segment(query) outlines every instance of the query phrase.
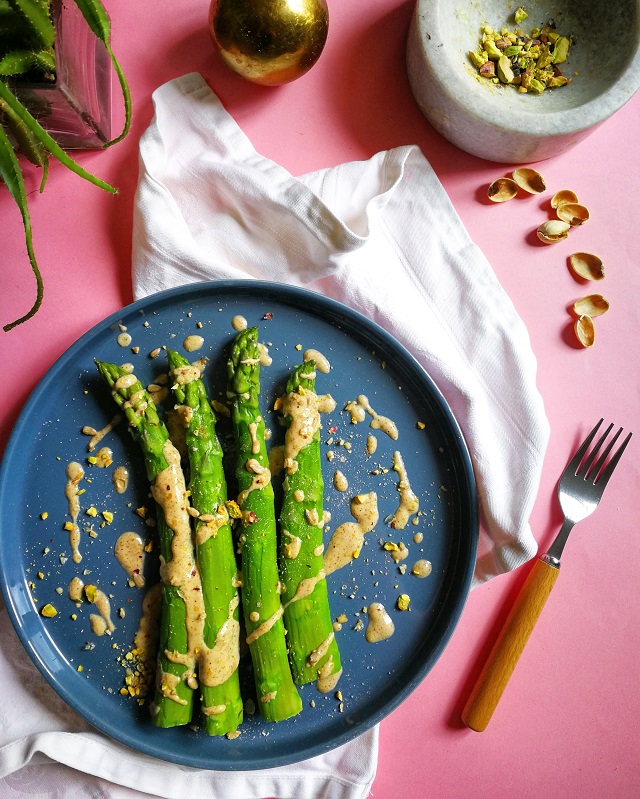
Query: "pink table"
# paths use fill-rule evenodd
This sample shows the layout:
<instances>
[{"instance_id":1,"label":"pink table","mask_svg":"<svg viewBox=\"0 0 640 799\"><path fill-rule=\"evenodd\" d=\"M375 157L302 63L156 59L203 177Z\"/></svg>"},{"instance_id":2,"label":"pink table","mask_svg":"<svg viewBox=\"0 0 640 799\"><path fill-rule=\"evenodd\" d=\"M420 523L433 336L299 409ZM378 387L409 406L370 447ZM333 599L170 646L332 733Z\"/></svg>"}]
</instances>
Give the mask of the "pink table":
<instances>
[{"instance_id":1,"label":"pink table","mask_svg":"<svg viewBox=\"0 0 640 799\"><path fill-rule=\"evenodd\" d=\"M529 197L497 207L484 201L487 183L509 170L457 151L432 130L420 114L410 92L405 71L405 40L413 3L394 0L340 3L330 0L331 32L321 60L305 78L277 90L253 86L227 72L213 51L206 29L207 1L185 0L177 4L109 0L114 45L132 87L135 122L129 139L109 151L80 153L80 163L120 188L113 199L53 163L46 192L39 197L35 175L28 182L36 248L45 280L45 305L32 321L1 337L5 379L0 437L3 447L25 399L48 367L86 329L132 299L130 280L131 218L137 175L137 143L152 117L151 91L167 80L193 70L201 72L260 152L298 174L406 144L418 143L435 169L474 240L481 246L528 328L539 365L539 384L553 432L531 525L542 548L550 542L560 521L554 486L572 448L601 415L637 433L597 513L579 526L570 540L559 581L488 730L480 735L461 726L460 712L478 669L528 568L474 590L446 652L416 692L382 724L379 768L372 795L392 799L410 796L457 797L630 797L640 795L640 753L636 733L639 714L640 593L637 589L640 544L639 391L637 345L640 328L640 274L638 248L640 94L585 141L566 154L538 165L552 191L571 187L591 210L591 220L568 241L551 247L537 244L533 231L548 215L548 198ZM3 285L0 295L0 321L7 323L30 307L34 288L25 254L20 218L6 191L0 191ZM565 258L576 249L597 252L605 262L608 277L595 287L611 301L611 311L597 322L598 341L590 351L575 346L567 307L590 290L571 277Z\"/></svg>"}]
</instances>

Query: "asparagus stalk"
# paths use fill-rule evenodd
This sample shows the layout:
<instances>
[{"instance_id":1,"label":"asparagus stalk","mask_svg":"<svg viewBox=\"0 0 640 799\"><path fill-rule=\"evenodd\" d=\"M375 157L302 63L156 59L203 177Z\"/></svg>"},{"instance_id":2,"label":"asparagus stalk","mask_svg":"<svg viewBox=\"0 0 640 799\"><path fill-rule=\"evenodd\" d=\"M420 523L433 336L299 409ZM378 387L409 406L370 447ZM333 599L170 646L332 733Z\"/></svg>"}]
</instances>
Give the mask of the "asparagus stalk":
<instances>
[{"instance_id":1,"label":"asparagus stalk","mask_svg":"<svg viewBox=\"0 0 640 799\"><path fill-rule=\"evenodd\" d=\"M191 547L191 539L179 534L190 524L186 508L186 489L179 465L179 455L171 443L165 426L158 416L156 407L139 380L122 368L112 364L96 361L100 374L111 388L114 400L125 412L133 438L140 444L144 457L147 474L157 506L157 526L160 546L161 574L163 581L162 606L158 656L158 682L152 708L152 717L154 725L164 728L188 724L192 719L194 686L193 670L190 658L186 598L191 602L197 585L190 585L194 578L195 560ZM165 494L172 494L175 504L167 501ZM187 576L180 580L180 572Z\"/></svg>"},{"instance_id":2,"label":"asparagus stalk","mask_svg":"<svg viewBox=\"0 0 640 799\"><path fill-rule=\"evenodd\" d=\"M280 575L285 588L282 597L292 673L296 683L303 684L317 680L318 690L325 692L333 689L341 673L341 659L333 628L323 563L324 484L322 474L320 444L320 408L328 410L335 405L329 396L320 398L315 394L315 362L309 361L294 368L289 378L282 408L287 426L285 441L285 469L284 494L280 520L281 536L279 554Z\"/></svg>"},{"instance_id":3,"label":"asparagus stalk","mask_svg":"<svg viewBox=\"0 0 640 799\"><path fill-rule=\"evenodd\" d=\"M174 384L172 390L183 416L190 471L189 478L191 507L200 514L195 520L196 557L201 580L206 617L204 623L204 652L210 656L198 662L204 728L209 735L222 735L236 730L242 720L243 710L238 674L239 650L239 598L237 588L237 570L234 547L227 509L227 489L223 466L223 453L216 432L216 418L208 401L203 381L193 372L188 360L175 351L166 350Z\"/></svg>"},{"instance_id":4,"label":"asparagus stalk","mask_svg":"<svg viewBox=\"0 0 640 799\"><path fill-rule=\"evenodd\" d=\"M302 704L291 675L288 659L280 596L280 585L277 561L277 540L274 496L264 436L265 424L259 408L260 378L260 357L257 328L248 328L236 336L228 363L229 392L233 399L232 415L236 448L236 475L239 493L238 502L241 512L241 555L242 602L248 643L252 659L259 709L266 721L280 721L300 713Z\"/></svg>"}]
</instances>

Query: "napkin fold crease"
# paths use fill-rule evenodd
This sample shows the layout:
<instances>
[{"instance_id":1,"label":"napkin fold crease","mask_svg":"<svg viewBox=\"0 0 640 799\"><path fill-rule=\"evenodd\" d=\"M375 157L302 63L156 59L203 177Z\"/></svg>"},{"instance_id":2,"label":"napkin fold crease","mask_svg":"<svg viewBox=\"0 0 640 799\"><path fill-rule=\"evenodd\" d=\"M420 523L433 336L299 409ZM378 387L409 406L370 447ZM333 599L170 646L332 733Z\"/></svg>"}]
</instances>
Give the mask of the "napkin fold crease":
<instances>
[{"instance_id":1,"label":"napkin fold crease","mask_svg":"<svg viewBox=\"0 0 640 799\"><path fill-rule=\"evenodd\" d=\"M481 251L470 239L441 184L419 148L410 145L378 153L368 160L346 163L298 177L258 153L200 75L192 73L165 84L154 92L155 117L140 141L140 173L134 208L133 243L133 286L136 299L177 285L223 279L261 279L301 286L342 301L378 323L402 343L433 378L455 414L469 448L478 487L481 533L473 586L519 566L535 554L537 547L528 522L538 486L550 430L536 383L536 364L526 329ZM167 764L131 751L90 728L62 703L31 664L3 613L0 617L0 682L13 707L0 711L0 795L5 799L23 796L20 785L33 783L32 797L52 799L137 799L145 794L170 799L193 795L206 799L365 799L375 776L378 738L377 726L334 751L289 767L247 772L212 772ZM24 674L40 689L34 693L25 687Z\"/></svg>"}]
</instances>

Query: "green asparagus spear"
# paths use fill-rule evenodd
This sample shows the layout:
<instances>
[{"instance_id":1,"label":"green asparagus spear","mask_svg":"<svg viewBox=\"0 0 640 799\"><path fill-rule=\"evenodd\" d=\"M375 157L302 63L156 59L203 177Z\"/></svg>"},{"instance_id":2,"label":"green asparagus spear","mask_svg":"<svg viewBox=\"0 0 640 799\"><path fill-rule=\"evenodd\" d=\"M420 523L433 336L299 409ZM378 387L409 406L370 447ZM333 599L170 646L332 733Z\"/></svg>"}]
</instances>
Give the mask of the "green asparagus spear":
<instances>
[{"instance_id":1,"label":"green asparagus spear","mask_svg":"<svg viewBox=\"0 0 640 799\"><path fill-rule=\"evenodd\" d=\"M104 362L96 362L99 372L110 387L115 401L123 410L129 423L129 430L142 448L148 477L157 506L157 526L160 545L161 571L163 582L162 607L158 657L158 683L152 707L153 724L163 728L189 724L193 710L193 670L190 660L188 626L188 603L192 603L197 585L192 585L195 570L195 557L192 550L184 480L179 465L179 455L171 443L164 423L159 419L155 405L140 382L123 368ZM188 532L185 540L185 521Z\"/></svg>"},{"instance_id":2,"label":"green asparagus spear","mask_svg":"<svg viewBox=\"0 0 640 799\"><path fill-rule=\"evenodd\" d=\"M310 361L294 368L289 378L282 408L287 426L284 457L285 465L284 497L280 518L280 533L279 566L284 588L282 599L285 609L284 617L292 672L296 683L304 684L318 679L317 688L326 692L334 688L341 673L341 659L334 633L323 567L323 485L320 445L320 408L330 409L332 401L329 397L319 398L315 392L315 362Z\"/></svg>"},{"instance_id":3,"label":"green asparagus spear","mask_svg":"<svg viewBox=\"0 0 640 799\"><path fill-rule=\"evenodd\" d=\"M238 503L241 511L242 577L242 599L247 638L252 658L259 709L266 721L280 721L295 715L301 711L301 699L293 682L288 660L279 589L280 585L277 563L277 538L273 491L264 436L265 427L259 404L260 384L260 357L257 328L248 328L236 336L228 363L229 389L233 399L232 415L236 445L236 474L239 492Z\"/></svg>"},{"instance_id":4,"label":"green asparagus spear","mask_svg":"<svg viewBox=\"0 0 640 799\"><path fill-rule=\"evenodd\" d=\"M184 420L190 472L189 487L192 507L200 514L195 521L196 556L201 579L206 615L204 626L204 644L209 653L215 649L213 662L207 670L199 660L199 672L204 728L209 735L223 735L236 730L242 720L243 708L238 675L239 649L239 598L237 588L237 570L234 547L227 509L227 489L223 466L223 454L216 432L216 418L208 401L203 381L193 372L188 360L175 351L166 350L173 381L173 393Z\"/></svg>"}]
</instances>

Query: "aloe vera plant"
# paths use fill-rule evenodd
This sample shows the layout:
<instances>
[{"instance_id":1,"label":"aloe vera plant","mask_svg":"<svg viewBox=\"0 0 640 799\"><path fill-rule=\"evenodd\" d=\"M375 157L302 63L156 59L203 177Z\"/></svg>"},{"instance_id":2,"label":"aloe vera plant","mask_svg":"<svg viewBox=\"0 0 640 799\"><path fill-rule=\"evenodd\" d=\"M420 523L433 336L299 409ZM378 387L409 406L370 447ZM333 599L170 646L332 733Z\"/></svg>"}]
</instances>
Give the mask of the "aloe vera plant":
<instances>
[{"instance_id":1,"label":"aloe vera plant","mask_svg":"<svg viewBox=\"0 0 640 799\"><path fill-rule=\"evenodd\" d=\"M44 191L48 170L49 156L53 157L82 178L111 193L117 193L115 188L82 168L57 144L40 123L18 99L10 86L21 80L38 81L55 81L55 29L51 16L51 0L0 0L0 181L4 182L20 211L24 228L28 258L36 280L36 299L28 312L2 328L8 331L33 317L40 307L43 297L43 282L33 249L32 232L23 174L18 154L22 155L35 166L44 169L39 191ZM126 78L111 48L111 31L109 18L100 0L74 0L91 31L104 44L118 78L123 96L125 112L124 126L119 135L104 144L105 148L121 141L129 131L131 119L131 98Z\"/></svg>"}]
</instances>

